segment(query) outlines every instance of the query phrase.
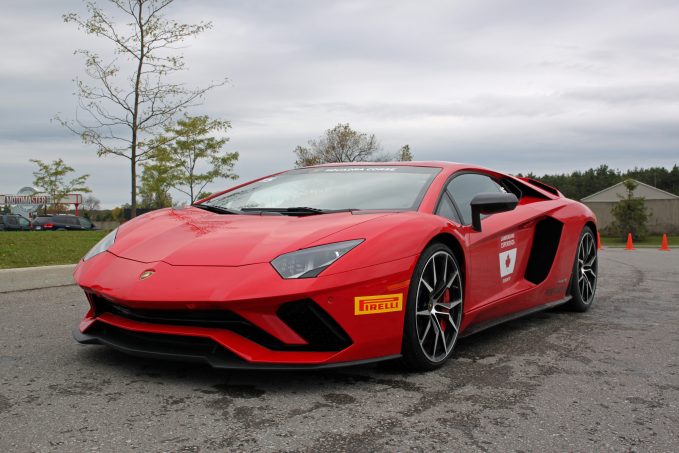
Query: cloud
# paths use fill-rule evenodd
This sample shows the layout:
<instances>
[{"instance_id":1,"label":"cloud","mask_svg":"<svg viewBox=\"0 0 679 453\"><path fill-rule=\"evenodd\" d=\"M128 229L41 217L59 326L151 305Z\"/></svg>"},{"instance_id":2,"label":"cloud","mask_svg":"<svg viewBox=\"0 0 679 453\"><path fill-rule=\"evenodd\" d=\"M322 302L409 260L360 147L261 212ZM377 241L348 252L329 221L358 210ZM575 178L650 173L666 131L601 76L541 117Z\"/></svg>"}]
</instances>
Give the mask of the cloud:
<instances>
[{"instance_id":1,"label":"cloud","mask_svg":"<svg viewBox=\"0 0 679 453\"><path fill-rule=\"evenodd\" d=\"M505 171L535 173L576 170L603 163L619 168L675 164L678 146L679 88L675 78L679 68L679 4L670 0L573 1L557 3L535 0L455 2L440 0L430 2L267 0L254 2L198 0L173 4L167 11L175 19L191 22L212 20L214 28L188 43L183 51L189 68L183 76L189 85L199 85L228 76L231 83L210 93L204 104L192 111L232 120L228 149L242 153L236 168L242 181L293 166L292 150L340 122L349 122L355 129L376 134L387 152L409 143L416 158L475 162ZM81 172L89 172L95 194L109 206L129 201L129 173L125 159L97 159L93 150L49 120L58 112L73 118L76 104L72 79L83 75L81 58L72 54L77 47L96 48L105 55L105 46L62 22L62 13L83 8L77 2L44 0L37 2L9 2L0 18L0 48L4 63L0 68L0 131L1 193L31 183L31 158L63 158ZM213 191L230 185L233 181L218 181L209 188Z\"/></svg>"}]
</instances>

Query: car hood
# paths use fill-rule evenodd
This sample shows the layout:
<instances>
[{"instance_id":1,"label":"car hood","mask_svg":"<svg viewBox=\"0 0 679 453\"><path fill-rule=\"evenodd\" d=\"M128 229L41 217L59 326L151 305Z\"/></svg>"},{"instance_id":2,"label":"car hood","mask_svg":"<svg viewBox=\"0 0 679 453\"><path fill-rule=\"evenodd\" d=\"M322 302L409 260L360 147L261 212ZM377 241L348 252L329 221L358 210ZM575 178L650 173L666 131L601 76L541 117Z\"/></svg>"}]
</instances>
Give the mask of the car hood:
<instances>
[{"instance_id":1,"label":"car hood","mask_svg":"<svg viewBox=\"0 0 679 453\"><path fill-rule=\"evenodd\" d=\"M188 208L180 210L166 209L146 214L122 225L119 230L114 245L108 250L117 256L146 263L162 261L172 265L237 266L267 262L282 254L309 246L342 230L392 214L388 212L354 214L347 212L299 217L272 215L234 215L214 213L195 208Z\"/></svg>"}]
</instances>

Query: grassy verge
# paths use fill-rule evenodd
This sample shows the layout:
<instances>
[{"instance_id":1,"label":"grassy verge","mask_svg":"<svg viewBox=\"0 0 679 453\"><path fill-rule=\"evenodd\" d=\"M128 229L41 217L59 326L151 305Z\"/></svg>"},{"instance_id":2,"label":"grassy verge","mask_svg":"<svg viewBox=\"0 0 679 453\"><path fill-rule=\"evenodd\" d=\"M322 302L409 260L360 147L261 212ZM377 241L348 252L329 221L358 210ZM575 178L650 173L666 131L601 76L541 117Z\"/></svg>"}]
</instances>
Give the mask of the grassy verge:
<instances>
[{"instance_id":1,"label":"grassy verge","mask_svg":"<svg viewBox=\"0 0 679 453\"><path fill-rule=\"evenodd\" d=\"M77 263L86 252L104 236L109 232L106 231L61 231L57 232L0 232L0 269ZM642 241L634 241L635 247L660 247L662 236L649 236ZM616 237L601 237L603 247L624 247L627 239ZM669 246L679 248L679 236L668 236Z\"/></svg>"},{"instance_id":2,"label":"grassy verge","mask_svg":"<svg viewBox=\"0 0 679 453\"><path fill-rule=\"evenodd\" d=\"M109 232L107 231L62 231L54 232L46 231L44 232L0 232L0 269L77 263L87 251Z\"/></svg>"},{"instance_id":3,"label":"grassy verge","mask_svg":"<svg viewBox=\"0 0 679 453\"><path fill-rule=\"evenodd\" d=\"M634 241L634 246L647 247L655 247L659 248L661 246L662 236L660 235L651 235L653 236L648 236L642 241ZM601 241L603 246L618 247L624 247L626 244L626 238L614 237L606 237L602 236ZM679 236L668 236L668 242L670 247L679 247Z\"/></svg>"}]
</instances>

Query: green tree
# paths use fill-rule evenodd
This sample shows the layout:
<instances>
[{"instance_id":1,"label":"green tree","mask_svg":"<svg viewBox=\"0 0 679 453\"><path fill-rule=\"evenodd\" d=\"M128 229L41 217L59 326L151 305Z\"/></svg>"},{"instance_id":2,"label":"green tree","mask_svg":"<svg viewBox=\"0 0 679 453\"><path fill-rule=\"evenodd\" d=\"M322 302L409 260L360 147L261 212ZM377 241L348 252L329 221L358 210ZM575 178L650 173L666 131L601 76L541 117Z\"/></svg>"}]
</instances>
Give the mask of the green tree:
<instances>
[{"instance_id":1,"label":"green tree","mask_svg":"<svg viewBox=\"0 0 679 453\"><path fill-rule=\"evenodd\" d=\"M142 165L142 169L141 184L139 190L141 198L141 206L145 208L159 209L172 206L172 198L169 191L172 187L172 183L177 176L177 172L173 165L168 152L162 150L158 150L153 159L146 162Z\"/></svg>"},{"instance_id":2,"label":"green tree","mask_svg":"<svg viewBox=\"0 0 679 453\"><path fill-rule=\"evenodd\" d=\"M612 231L624 238L630 232L635 239L643 239L647 233L646 224L648 217L648 212L646 207L644 197L634 197L634 190L638 187L638 183L631 179L627 179L623 183L627 191L626 197L621 197L621 200L613 206L611 213L615 219L611 226Z\"/></svg>"},{"instance_id":3,"label":"green tree","mask_svg":"<svg viewBox=\"0 0 679 453\"><path fill-rule=\"evenodd\" d=\"M118 221L122 221L124 216L124 206L119 206L121 207L116 207L111 210L111 220Z\"/></svg>"},{"instance_id":4,"label":"green tree","mask_svg":"<svg viewBox=\"0 0 679 453\"><path fill-rule=\"evenodd\" d=\"M599 167L581 171L575 171L569 174L556 174L537 176L530 174L532 178L540 180L559 189L565 196L577 200L597 192L627 179L633 179L653 186L665 191L679 195L679 167L675 164L670 171L664 167L636 168L623 172L612 169L603 163Z\"/></svg>"},{"instance_id":5,"label":"green tree","mask_svg":"<svg viewBox=\"0 0 679 453\"><path fill-rule=\"evenodd\" d=\"M189 196L190 202L195 202L205 186L218 178L237 179L238 177L232 170L239 157L239 152L223 152L222 148L229 138L224 136L217 138L213 134L224 133L231 127L229 121L212 120L207 116L194 116L184 115L177 123L166 128L165 135L159 138L158 149L154 157L154 163L163 167L169 176L168 184L173 188Z\"/></svg>"},{"instance_id":6,"label":"green tree","mask_svg":"<svg viewBox=\"0 0 679 453\"><path fill-rule=\"evenodd\" d=\"M53 208L57 208L58 202L67 194L75 192L80 193L88 193L92 191L85 185L89 175L87 174L79 176L66 181L66 176L76 170L66 164L61 158L48 163L35 159L29 160L38 166L38 170L33 172L34 180L32 184L42 192L50 196Z\"/></svg>"},{"instance_id":7,"label":"green tree","mask_svg":"<svg viewBox=\"0 0 679 453\"><path fill-rule=\"evenodd\" d=\"M307 147L297 146L293 151L296 156L295 166L302 167L330 163L361 162L378 162L396 160L412 160L412 154L408 145L406 145L393 155L380 153L382 149L374 134L361 133L351 128L349 124L339 124L325 131L324 135L315 140L310 140Z\"/></svg>"},{"instance_id":8,"label":"green tree","mask_svg":"<svg viewBox=\"0 0 679 453\"><path fill-rule=\"evenodd\" d=\"M175 0L103 0L99 2L86 0L87 16L71 13L63 16L64 22L76 24L86 34L100 38L111 46L110 57L104 58L93 50L76 50L85 59L85 71L89 81L77 80L77 93L79 100L79 109L85 114L77 116L74 121L67 121L57 116L57 120L80 137L84 143L94 145L99 156L110 155L126 158L130 163L131 187L131 216L136 216L137 198L137 165L150 157L154 150L151 144L164 127L180 112L193 105L199 104L207 91L226 82L211 83L206 88L189 88L178 79L178 75L185 67L183 57L178 51L186 39L195 36L212 27L211 23L185 24L167 18L164 14ZM107 8L101 7L100 3L106 4Z\"/></svg>"}]
</instances>

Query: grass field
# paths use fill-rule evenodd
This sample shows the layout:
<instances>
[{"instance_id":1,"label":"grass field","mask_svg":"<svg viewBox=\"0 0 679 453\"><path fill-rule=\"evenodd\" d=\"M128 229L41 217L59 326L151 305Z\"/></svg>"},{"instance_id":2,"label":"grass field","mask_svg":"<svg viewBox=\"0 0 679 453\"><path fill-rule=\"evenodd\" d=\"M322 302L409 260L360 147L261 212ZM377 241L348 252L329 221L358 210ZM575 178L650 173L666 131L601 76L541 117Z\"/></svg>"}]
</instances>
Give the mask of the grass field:
<instances>
[{"instance_id":1,"label":"grass field","mask_svg":"<svg viewBox=\"0 0 679 453\"><path fill-rule=\"evenodd\" d=\"M661 246L662 236L658 235L654 235L652 236L648 236L642 241L634 241L634 246L647 247L655 247L659 248ZM626 238L614 237L606 237L602 236L601 241L603 246L620 247L624 247L626 244ZM668 242L670 247L679 247L679 236L668 236Z\"/></svg>"},{"instance_id":2,"label":"grass field","mask_svg":"<svg viewBox=\"0 0 679 453\"><path fill-rule=\"evenodd\" d=\"M109 231L60 231L58 232L0 232L0 269L77 263L84 254ZM649 236L643 241L635 241L635 247L660 247L661 241L661 236ZM602 243L604 247L624 247L626 239L616 237L602 237ZM671 236L667 238L671 247L679 248L679 236Z\"/></svg>"},{"instance_id":3,"label":"grass field","mask_svg":"<svg viewBox=\"0 0 679 453\"><path fill-rule=\"evenodd\" d=\"M63 231L53 232L47 231L45 232L0 232L0 269L77 263L87 251L109 232L107 231Z\"/></svg>"}]
</instances>

